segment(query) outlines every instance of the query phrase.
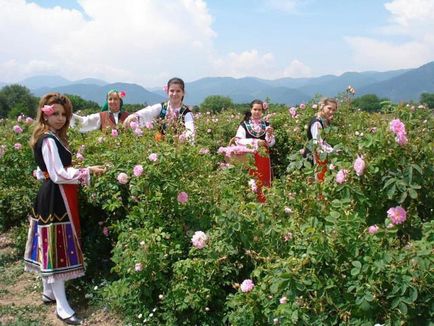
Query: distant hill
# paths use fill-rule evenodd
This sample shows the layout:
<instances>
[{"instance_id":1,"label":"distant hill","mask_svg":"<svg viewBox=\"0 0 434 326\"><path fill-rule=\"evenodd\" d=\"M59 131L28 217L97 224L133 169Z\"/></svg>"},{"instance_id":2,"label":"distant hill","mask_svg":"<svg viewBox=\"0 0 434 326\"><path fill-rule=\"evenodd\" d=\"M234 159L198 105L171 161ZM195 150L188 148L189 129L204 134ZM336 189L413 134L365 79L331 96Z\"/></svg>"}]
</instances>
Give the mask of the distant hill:
<instances>
[{"instance_id":1,"label":"distant hill","mask_svg":"<svg viewBox=\"0 0 434 326\"><path fill-rule=\"evenodd\" d=\"M54 91L62 93L77 95L85 99L94 101L101 105L105 103L105 97L108 91L112 89L123 90L127 94L124 100L124 104L154 104L165 100L165 98L157 94L148 91L141 86L136 84L122 83L115 83L111 84L107 84L102 86L90 84L75 84L53 88L49 88L45 87L31 90L35 96L41 96L46 93Z\"/></svg>"},{"instance_id":2,"label":"distant hill","mask_svg":"<svg viewBox=\"0 0 434 326\"><path fill-rule=\"evenodd\" d=\"M192 105L199 105L207 96L214 95L228 96L236 103L246 103L256 98L264 99L268 97L275 103L294 105L307 101L317 94L324 96L334 96L345 91L349 84L356 89L356 96L367 94L375 94L380 97L386 97L393 101L403 101L418 100L423 92L434 93L434 61L414 69L405 69L382 72L373 71L359 72L347 72L339 76L331 75L309 78L282 78L274 80L268 80L251 77L240 78L224 77L208 77L186 83L185 103ZM82 79L77 81L71 81L59 76L35 76L26 79L19 83L28 87L36 96L40 96L47 92L54 91L78 95L86 99L102 104L108 90L115 88L126 91L125 103L140 104L153 104L164 100L168 97L160 87L151 88L148 90L137 84L125 83L116 83L110 84L102 80L91 78ZM0 82L0 87L7 85Z\"/></svg>"},{"instance_id":3,"label":"distant hill","mask_svg":"<svg viewBox=\"0 0 434 326\"><path fill-rule=\"evenodd\" d=\"M192 82L186 84L186 89L187 95L185 100L192 104L200 104L208 95L217 95L228 96L236 103L246 103L251 101L255 98L261 98L270 97L274 103L297 103L308 100L310 96L298 90L285 87L276 87L272 86L266 81L256 78L248 77L237 79L230 77L208 77Z\"/></svg>"},{"instance_id":4,"label":"distant hill","mask_svg":"<svg viewBox=\"0 0 434 326\"><path fill-rule=\"evenodd\" d=\"M425 92L434 93L434 62L430 62L418 68L410 70L404 73L390 79L368 85L359 89L358 92L359 95L369 94L373 93L380 97L385 97L395 102L414 100L419 100L421 94Z\"/></svg>"}]
</instances>

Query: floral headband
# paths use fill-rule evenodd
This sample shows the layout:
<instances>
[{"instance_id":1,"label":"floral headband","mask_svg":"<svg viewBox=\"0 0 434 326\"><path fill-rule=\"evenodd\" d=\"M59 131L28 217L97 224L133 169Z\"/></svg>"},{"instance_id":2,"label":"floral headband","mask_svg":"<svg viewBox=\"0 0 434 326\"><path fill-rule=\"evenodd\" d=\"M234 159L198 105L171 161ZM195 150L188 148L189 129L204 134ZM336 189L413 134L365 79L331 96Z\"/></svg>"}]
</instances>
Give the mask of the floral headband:
<instances>
[{"instance_id":1,"label":"floral headband","mask_svg":"<svg viewBox=\"0 0 434 326\"><path fill-rule=\"evenodd\" d=\"M121 98L125 97L126 96L126 92L124 91L119 91L115 89L110 90L107 94L107 99L109 95L112 94L116 94Z\"/></svg>"},{"instance_id":2,"label":"floral headband","mask_svg":"<svg viewBox=\"0 0 434 326\"><path fill-rule=\"evenodd\" d=\"M45 114L43 115L50 116L51 116L55 111L54 105L43 105L45 106L41 108L41 111Z\"/></svg>"}]
</instances>

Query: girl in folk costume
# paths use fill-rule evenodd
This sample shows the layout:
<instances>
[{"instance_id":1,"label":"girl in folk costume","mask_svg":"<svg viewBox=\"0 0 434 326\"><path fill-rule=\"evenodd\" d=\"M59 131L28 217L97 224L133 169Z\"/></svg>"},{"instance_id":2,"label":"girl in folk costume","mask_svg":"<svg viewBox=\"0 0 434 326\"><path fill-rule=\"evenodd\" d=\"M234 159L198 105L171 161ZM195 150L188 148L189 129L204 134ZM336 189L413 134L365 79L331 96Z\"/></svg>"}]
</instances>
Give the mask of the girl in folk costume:
<instances>
[{"instance_id":1,"label":"girl in folk costume","mask_svg":"<svg viewBox=\"0 0 434 326\"><path fill-rule=\"evenodd\" d=\"M249 172L256 180L257 197L259 202L265 202L265 197L261 190L263 186L267 187L271 187L271 165L270 158L268 154L268 148L275 144L275 139L273 129L262 117L264 109L264 102L256 99L250 103L251 110L247 112L244 119L239 126L235 137L237 146L238 145L252 146L257 149L264 146L266 154L265 156L259 152L255 150L255 163L256 169L251 169Z\"/></svg>"},{"instance_id":2,"label":"girl in folk costume","mask_svg":"<svg viewBox=\"0 0 434 326\"><path fill-rule=\"evenodd\" d=\"M186 139L193 143L195 135L195 131L193 115L189 108L183 103L185 92L185 85L183 80L179 78L173 78L168 81L166 90L169 98L168 101L150 106L144 108L132 114L125 120L124 125L125 127L129 127L131 121L136 120L141 127L151 124L156 118L160 125L160 130L156 136L156 140L162 139L166 133L167 129L171 127L174 128L174 132L181 138Z\"/></svg>"},{"instance_id":3,"label":"girl in folk costume","mask_svg":"<svg viewBox=\"0 0 434 326\"><path fill-rule=\"evenodd\" d=\"M64 281L82 276L84 272L82 248L80 242L80 225L78 213L77 189L79 183L88 183L91 173L98 175L106 170L100 166L93 166L86 168L78 169L71 167L72 155L68 148L67 133L72 114L72 105L68 97L55 93L49 93L41 98L37 115L35 128L31 137L30 144L33 149L36 162L45 177L37 195L33 208L24 258L26 271L37 272L41 275L43 285L42 302L47 303L56 303L57 317L68 324L80 324L81 320L76 315L66 299Z\"/></svg>"},{"instance_id":4,"label":"girl in folk costume","mask_svg":"<svg viewBox=\"0 0 434 326\"><path fill-rule=\"evenodd\" d=\"M316 166L316 180L323 183L327 169L327 159L321 159L321 154L324 153L328 154L334 151L333 147L326 142L324 138L322 138L321 131L329 126L332 121L338 105L336 99L330 98L326 98L321 101L319 111L315 117L313 117L309 123L307 131L307 136L309 141L312 141L316 148L314 148L313 153L313 161Z\"/></svg>"},{"instance_id":5,"label":"girl in folk costume","mask_svg":"<svg viewBox=\"0 0 434 326\"><path fill-rule=\"evenodd\" d=\"M122 124L129 115L129 113L123 110L123 102L122 98L125 97L125 92L116 90L110 90L107 94L105 103L100 113L97 113L82 117L74 113L71 123L72 128L73 127L78 124L80 132L88 132L94 130L111 130L117 128L118 124Z\"/></svg>"}]
</instances>

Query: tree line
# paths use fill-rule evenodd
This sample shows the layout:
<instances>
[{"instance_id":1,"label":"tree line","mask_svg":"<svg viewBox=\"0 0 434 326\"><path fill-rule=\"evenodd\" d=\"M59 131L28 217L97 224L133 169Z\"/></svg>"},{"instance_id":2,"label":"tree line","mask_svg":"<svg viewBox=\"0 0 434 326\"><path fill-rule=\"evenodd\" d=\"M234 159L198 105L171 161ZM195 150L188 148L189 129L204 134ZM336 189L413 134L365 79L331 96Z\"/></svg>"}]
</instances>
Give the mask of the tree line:
<instances>
[{"instance_id":1,"label":"tree line","mask_svg":"<svg viewBox=\"0 0 434 326\"><path fill-rule=\"evenodd\" d=\"M27 87L17 84L11 84L3 87L0 91L0 118L8 118L15 119L18 115L23 114L34 118L39 98L34 96ZM228 108L238 109L240 110L245 109L246 104L234 104L230 97L218 95L212 95L205 98L199 107L195 107L195 110L199 110L203 112L209 111L215 113L220 112ZM380 111L384 102L389 100L386 98L380 98L374 94L367 94L353 99L353 107L358 108L370 112L376 112ZM71 99L75 113L77 111L93 112L99 111L100 107L96 102L84 99L77 95L65 94ZM421 94L419 102L425 105L430 109L434 109L434 93L430 93L426 92ZM136 111L146 105L146 104L125 104L124 107L127 111L132 112Z\"/></svg>"}]
</instances>

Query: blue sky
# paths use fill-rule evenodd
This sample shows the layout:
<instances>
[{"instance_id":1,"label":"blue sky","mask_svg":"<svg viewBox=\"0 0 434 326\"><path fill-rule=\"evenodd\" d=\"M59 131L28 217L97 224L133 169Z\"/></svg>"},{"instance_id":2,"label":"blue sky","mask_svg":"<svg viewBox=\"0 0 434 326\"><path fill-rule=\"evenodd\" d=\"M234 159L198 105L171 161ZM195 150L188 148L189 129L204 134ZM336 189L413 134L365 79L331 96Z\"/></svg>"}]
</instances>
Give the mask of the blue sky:
<instances>
[{"instance_id":1,"label":"blue sky","mask_svg":"<svg viewBox=\"0 0 434 326\"><path fill-rule=\"evenodd\" d=\"M252 76L266 79L312 77L327 74L339 75L346 71L389 70L417 67L434 60L434 0L238 0L170 0L164 1L122 0L52 0L0 0L3 9L0 13L1 40L4 45L0 50L0 81L14 82L33 75L59 75L72 80L89 77L110 81L136 82L146 87L162 86L169 77L178 76L190 81L209 76L229 76L237 78Z\"/></svg>"}]
</instances>

